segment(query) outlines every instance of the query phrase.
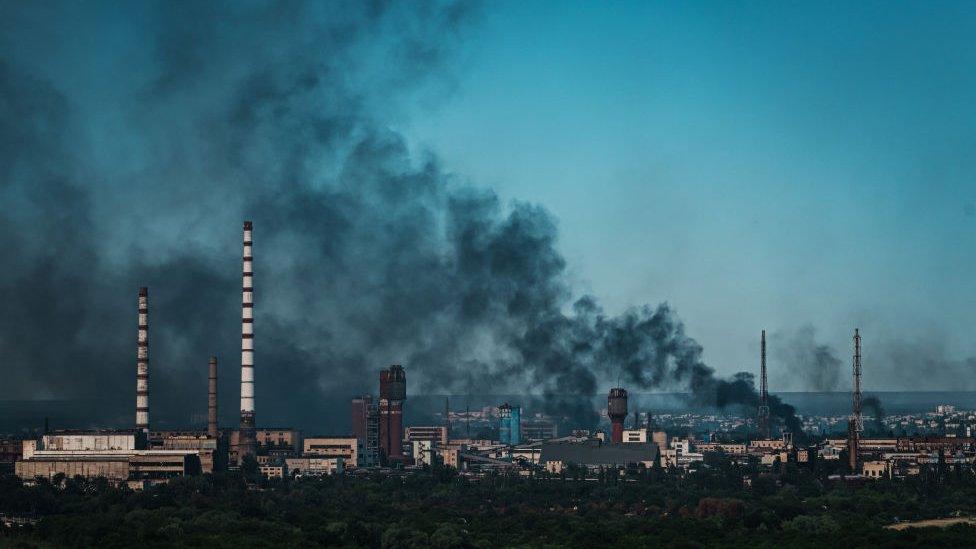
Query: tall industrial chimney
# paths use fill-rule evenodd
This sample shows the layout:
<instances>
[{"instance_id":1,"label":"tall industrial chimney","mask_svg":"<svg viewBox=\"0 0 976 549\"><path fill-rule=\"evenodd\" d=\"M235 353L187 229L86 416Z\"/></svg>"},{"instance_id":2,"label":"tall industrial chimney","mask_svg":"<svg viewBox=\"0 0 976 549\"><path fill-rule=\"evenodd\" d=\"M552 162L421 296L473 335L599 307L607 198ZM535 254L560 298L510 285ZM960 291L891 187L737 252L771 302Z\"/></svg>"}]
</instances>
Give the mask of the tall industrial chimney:
<instances>
[{"instance_id":1,"label":"tall industrial chimney","mask_svg":"<svg viewBox=\"0 0 976 549\"><path fill-rule=\"evenodd\" d=\"M253 309L252 221L245 221L243 225L242 332L241 365L241 405L240 428L238 443L238 452L241 459L247 455L256 455L255 426L254 385Z\"/></svg>"},{"instance_id":2,"label":"tall industrial chimney","mask_svg":"<svg viewBox=\"0 0 976 549\"><path fill-rule=\"evenodd\" d=\"M848 429L848 440L849 466L852 472L856 472L859 447L860 434L863 430L863 422L861 410L861 340L858 329L855 329L854 336L853 379L852 412L849 422Z\"/></svg>"},{"instance_id":3,"label":"tall industrial chimney","mask_svg":"<svg viewBox=\"0 0 976 549\"><path fill-rule=\"evenodd\" d=\"M622 388L612 388L609 393L608 398L608 415L611 421L612 428L611 435L611 442L616 444L623 443L623 433L624 421L628 414L627 403L628 396L626 390Z\"/></svg>"},{"instance_id":4,"label":"tall industrial chimney","mask_svg":"<svg viewBox=\"0 0 976 549\"><path fill-rule=\"evenodd\" d=\"M217 389L217 357L211 356L209 362L209 375L208 398L208 435L215 438L218 436Z\"/></svg>"},{"instance_id":5,"label":"tall industrial chimney","mask_svg":"<svg viewBox=\"0 0 976 549\"><path fill-rule=\"evenodd\" d=\"M761 339L761 379L760 402L758 410L758 424L760 436L767 440L771 437L770 426L770 409L768 403L767 372L766 363L766 338L765 330L762 330Z\"/></svg>"},{"instance_id":6,"label":"tall industrial chimney","mask_svg":"<svg viewBox=\"0 0 976 549\"><path fill-rule=\"evenodd\" d=\"M148 287L140 287L138 293L138 328L137 351L137 382L136 405L136 428L148 434L149 426L148 379Z\"/></svg>"},{"instance_id":7,"label":"tall industrial chimney","mask_svg":"<svg viewBox=\"0 0 976 549\"><path fill-rule=\"evenodd\" d=\"M406 385L404 369L399 365L393 365L387 370L381 370L380 375L379 413L380 417L379 434L379 444L381 452L387 460L395 462L402 460L403 418L403 402L406 397Z\"/></svg>"}]
</instances>

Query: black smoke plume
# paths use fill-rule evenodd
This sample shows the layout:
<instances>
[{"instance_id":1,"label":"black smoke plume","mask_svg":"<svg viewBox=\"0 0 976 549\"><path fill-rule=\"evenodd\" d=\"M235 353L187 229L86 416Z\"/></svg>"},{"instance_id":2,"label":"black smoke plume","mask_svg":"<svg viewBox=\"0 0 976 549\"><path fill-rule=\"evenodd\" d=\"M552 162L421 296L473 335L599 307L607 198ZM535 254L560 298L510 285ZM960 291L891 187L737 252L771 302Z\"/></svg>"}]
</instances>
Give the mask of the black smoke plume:
<instances>
[{"instance_id":1,"label":"black smoke plume","mask_svg":"<svg viewBox=\"0 0 976 549\"><path fill-rule=\"evenodd\" d=\"M235 421L239 377L240 221L254 220L256 311L256 405L259 424L291 422L307 430L345 430L349 396L376 389L378 370L394 361L406 365L410 391L497 392L513 389L542 396L546 411L587 427L598 422L591 399L615 377L635 388L670 387L690 390L697 405L755 407L757 396L750 377L719 381L701 359L701 349L667 305L638 307L617 316L605 315L593 297L572 300L553 218L539 205L502 203L496 195L445 172L433 155L411 152L405 138L387 126L409 102L444 93L459 46L477 7L464 2L165 2L144 4L2 3L0 13L0 237L6 259L0 274L0 354L5 369L0 398L70 398L112 395L129 405L134 397L136 288L150 286L151 421L174 422L205 408L207 357L219 355L222 421ZM793 426L793 409L773 399L773 411Z\"/></svg>"},{"instance_id":2,"label":"black smoke plume","mask_svg":"<svg viewBox=\"0 0 976 549\"><path fill-rule=\"evenodd\" d=\"M881 402L879 398L875 396L870 396L862 398L862 414L871 416L872 420L871 424L875 431L881 432L884 428L884 421L885 413Z\"/></svg>"}]
</instances>

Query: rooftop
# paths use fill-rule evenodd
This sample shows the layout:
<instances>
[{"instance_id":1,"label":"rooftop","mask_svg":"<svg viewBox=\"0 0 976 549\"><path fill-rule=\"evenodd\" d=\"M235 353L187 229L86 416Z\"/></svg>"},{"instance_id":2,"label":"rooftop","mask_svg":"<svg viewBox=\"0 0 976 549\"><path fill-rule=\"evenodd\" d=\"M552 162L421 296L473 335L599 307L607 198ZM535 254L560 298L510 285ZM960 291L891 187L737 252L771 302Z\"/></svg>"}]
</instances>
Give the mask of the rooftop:
<instances>
[{"instance_id":1,"label":"rooftop","mask_svg":"<svg viewBox=\"0 0 976 549\"><path fill-rule=\"evenodd\" d=\"M640 443L610 444L597 441L587 441L578 443L566 442L544 443L541 448L540 462L557 461L577 463L583 465L624 465L657 460L659 449L657 445L652 443Z\"/></svg>"}]
</instances>

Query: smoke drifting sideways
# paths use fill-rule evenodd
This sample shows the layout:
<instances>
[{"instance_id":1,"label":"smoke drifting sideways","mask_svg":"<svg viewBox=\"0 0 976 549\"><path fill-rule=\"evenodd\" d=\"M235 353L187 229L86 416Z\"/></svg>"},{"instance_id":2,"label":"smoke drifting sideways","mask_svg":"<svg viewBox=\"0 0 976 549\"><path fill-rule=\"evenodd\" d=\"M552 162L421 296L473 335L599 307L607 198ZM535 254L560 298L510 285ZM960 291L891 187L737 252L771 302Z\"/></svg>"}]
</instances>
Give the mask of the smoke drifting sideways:
<instances>
[{"instance_id":1,"label":"smoke drifting sideways","mask_svg":"<svg viewBox=\"0 0 976 549\"><path fill-rule=\"evenodd\" d=\"M889 338L883 345L883 354L880 358L885 367L885 389L889 389L908 386L920 391L971 391L976 390L976 382L973 375L976 370L976 357L953 358L942 333L935 333L922 335L916 339L900 338Z\"/></svg>"},{"instance_id":2,"label":"smoke drifting sideways","mask_svg":"<svg viewBox=\"0 0 976 549\"><path fill-rule=\"evenodd\" d=\"M154 422L180 423L190 407L204 418L208 356L221 356L220 400L237 394L235 360L239 344L240 221L254 219L256 390L257 421L317 430L346 429L349 396L375 389L377 370L393 362L407 366L411 392L495 393L512 389L540 396L542 410L584 427L599 423L591 400L615 376L633 388L686 388L694 405L755 407L759 400L749 375L721 381L701 360L701 349L667 305L636 307L616 317L604 314L594 297L572 298L554 218L540 205L502 203L496 195L445 171L431 153L411 153L405 138L387 127L399 105L449 89L458 48L479 10L466 2L203 3L170 1L135 5L5 3L0 10L0 235L6 266L0 273L0 350L6 370L0 398L79 398L134 399L136 287L150 285L150 403ZM794 426L793 409L774 398L773 412ZM237 415L233 407L222 406L224 423ZM131 419L126 408L117 421L125 426Z\"/></svg>"},{"instance_id":3,"label":"smoke drifting sideways","mask_svg":"<svg viewBox=\"0 0 976 549\"><path fill-rule=\"evenodd\" d=\"M811 325L805 325L793 330L779 330L770 336L770 340L772 355L776 363L782 366L774 370L777 374L775 381L778 387L785 390L795 390L821 392L837 391L839 387L845 363L840 360L833 348L816 340L816 329Z\"/></svg>"}]
</instances>

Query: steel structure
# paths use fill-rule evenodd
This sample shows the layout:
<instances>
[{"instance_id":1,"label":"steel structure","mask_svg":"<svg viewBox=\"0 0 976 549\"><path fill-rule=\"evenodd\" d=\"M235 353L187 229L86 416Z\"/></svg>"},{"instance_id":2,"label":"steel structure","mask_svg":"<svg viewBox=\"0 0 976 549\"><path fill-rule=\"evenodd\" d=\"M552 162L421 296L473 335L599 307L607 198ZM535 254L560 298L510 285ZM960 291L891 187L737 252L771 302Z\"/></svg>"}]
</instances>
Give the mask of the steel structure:
<instances>
[{"instance_id":1,"label":"steel structure","mask_svg":"<svg viewBox=\"0 0 976 549\"><path fill-rule=\"evenodd\" d=\"M218 437L217 387L217 357L211 356L209 360L208 391L208 435L212 437Z\"/></svg>"},{"instance_id":2,"label":"steel structure","mask_svg":"<svg viewBox=\"0 0 976 549\"><path fill-rule=\"evenodd\" d=\"M863 432L862 404L861 383L862 368L861 361L861 338L859 334L859 330L855 328L854 339L853 372L853 388L852 411L852 418L855 422L856 431L859 433Z\"/></svg>"},{"instance_id":3,"label":"steel structure","mask_svg":"<svg viewBox=\"0 0 976 549\"><path fill-rule=\"evenodd\" d=\"M760 434L764 439L769 439L771 435L770 416L770 410L768 402L767 372L766 361L766 332L762 329L761 338L761 377L760 400L758 411L758 426Z\"/></svg>"},{"instance_id":4,"label":"steel structure","mask_svg":"<svg viewBox=\"0 0 976 549\"><path fill-rule=\"evenodd\" d=\"M856 472L859 448L860 435L863 430L861 383L861 339L858 329L855 329L854 336L853 375L852 408L852 413L848 423L848 450L849 466L852 472Z\"/></svg>"}]
</instances>

